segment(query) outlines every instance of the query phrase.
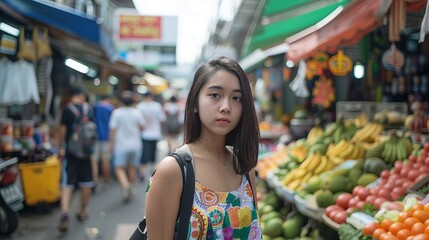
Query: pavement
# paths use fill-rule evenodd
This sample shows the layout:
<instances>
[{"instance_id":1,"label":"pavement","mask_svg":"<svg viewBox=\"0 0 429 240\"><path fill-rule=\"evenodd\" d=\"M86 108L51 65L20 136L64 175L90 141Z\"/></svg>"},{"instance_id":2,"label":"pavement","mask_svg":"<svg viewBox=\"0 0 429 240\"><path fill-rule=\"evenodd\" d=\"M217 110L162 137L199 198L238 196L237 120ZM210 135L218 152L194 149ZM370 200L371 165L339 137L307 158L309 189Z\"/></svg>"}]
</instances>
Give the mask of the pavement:
<instances>
[{"instance_id":1,"label":"pavement","mask_svg":"<svg viewBox=\"0 0 429 240\"><path fill-rule=\"evenodd\" d=\"M101 185L92 196L90 203L90 218L86 221L81 223L77 221L76 217L79 207L79 192L75 192L71 205L69 229L68 233L60 233L57 229L60 219L59 202L43 208L38 208L34 206L26 208L20 212L20 224L18 230L11 236L4 236L0 235L0 239L39 240L52 240L56 239L67 240L119 240L128 239L134 231L138 223L145 214L145 191L147 183L147 179L137 184L136 189L136 193L129 203L123 203L122 198L122 191L118 182L114 181L104 188ZM167 155L168 151L167 143L163 140L158 143L158 160Z\"/></svg>"}]
</instances>

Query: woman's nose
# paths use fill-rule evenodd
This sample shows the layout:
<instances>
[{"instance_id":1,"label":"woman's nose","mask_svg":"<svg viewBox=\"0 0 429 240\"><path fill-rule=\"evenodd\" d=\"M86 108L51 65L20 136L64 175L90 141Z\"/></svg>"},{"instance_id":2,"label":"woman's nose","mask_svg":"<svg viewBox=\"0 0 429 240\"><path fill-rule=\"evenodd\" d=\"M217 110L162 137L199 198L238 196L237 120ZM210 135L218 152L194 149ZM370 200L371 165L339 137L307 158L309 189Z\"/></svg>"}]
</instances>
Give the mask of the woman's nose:
<instances>
[{"instance_id":1,"label":"woman's nose","mask_svg":"<svg viewBox=\"0 0 429 240\"><path fill-rule=\"evenodd\" d=\"M230 104L228 100L226 99L224 100L223 100L221 105L220 108L220 112L230 112Z\"/></svg>"}]
</instances>

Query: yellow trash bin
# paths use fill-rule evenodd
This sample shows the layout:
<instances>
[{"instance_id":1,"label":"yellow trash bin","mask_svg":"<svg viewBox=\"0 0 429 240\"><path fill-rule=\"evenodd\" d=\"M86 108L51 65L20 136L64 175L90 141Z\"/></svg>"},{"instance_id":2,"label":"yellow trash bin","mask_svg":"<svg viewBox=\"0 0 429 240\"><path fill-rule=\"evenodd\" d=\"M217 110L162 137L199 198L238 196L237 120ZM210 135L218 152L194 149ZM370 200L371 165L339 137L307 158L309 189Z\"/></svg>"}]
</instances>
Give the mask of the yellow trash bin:
<instances>
[{"instance_id":1,"label":"yellow trash bin","mask_svg":"<svg viewBox=\"0 0 429 240\"><path fill-rule=\"evenodd\" d=\"M53 203L58 201L60 197L60 186L61 166L60 162L56 156L51 156L42 162L28 163L19 163L18 166L20 171L22 188L24 193L25 201L26 205L30 206L39 204L48 203Z\"/></svg>"}]
</instances>

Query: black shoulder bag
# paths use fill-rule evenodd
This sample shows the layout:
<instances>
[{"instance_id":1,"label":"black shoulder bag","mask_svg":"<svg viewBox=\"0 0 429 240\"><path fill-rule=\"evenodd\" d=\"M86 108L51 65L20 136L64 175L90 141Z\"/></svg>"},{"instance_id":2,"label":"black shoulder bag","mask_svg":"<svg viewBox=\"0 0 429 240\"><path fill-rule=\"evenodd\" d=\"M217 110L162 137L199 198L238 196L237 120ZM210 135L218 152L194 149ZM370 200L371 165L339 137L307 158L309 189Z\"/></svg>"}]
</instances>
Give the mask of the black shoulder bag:
<instances>
[{"instance_id":1,"label":"black shoulder bag","mask_svg":"<svg viewBox=\"0 0 429 240\"><path fill-rule=\"evenodd\" d=\"M178 220L178 226L175 239L186 239L187 237L191 213L195 188L195 177L192 162L192 157L188 153L182 152L176 152L169 155L174 157L179 165L181 169L182 174L183 188L180 201L180 206ZM148 240L146 221L146 217L139 223L137 228L129 239L130 240Z\"/></svg>"}]
</instances>

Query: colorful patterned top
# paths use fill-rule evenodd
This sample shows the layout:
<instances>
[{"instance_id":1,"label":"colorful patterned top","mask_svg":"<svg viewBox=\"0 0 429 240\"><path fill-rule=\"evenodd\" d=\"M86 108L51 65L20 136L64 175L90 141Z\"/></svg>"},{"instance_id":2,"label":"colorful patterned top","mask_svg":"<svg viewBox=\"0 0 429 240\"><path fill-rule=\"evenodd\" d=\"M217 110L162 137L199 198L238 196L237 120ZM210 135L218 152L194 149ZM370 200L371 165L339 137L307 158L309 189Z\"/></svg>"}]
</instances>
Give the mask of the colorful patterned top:
<instances>
[{"instance_id":1,"label":"colorful patterned top","mask_svg":"<svg viewBox=\"0 0 429 240\"><path fill-rule=\"evenodd\" d=\"M241 184L238 189L230 192L216 192L206 188L196 180L193 208L190 222L188 239L223 239L227 240L238 239L261 239L262 235L257 212L253 200L253 196L250 184L246 176L243 176Z\"/></svg>"}]
</instances>

